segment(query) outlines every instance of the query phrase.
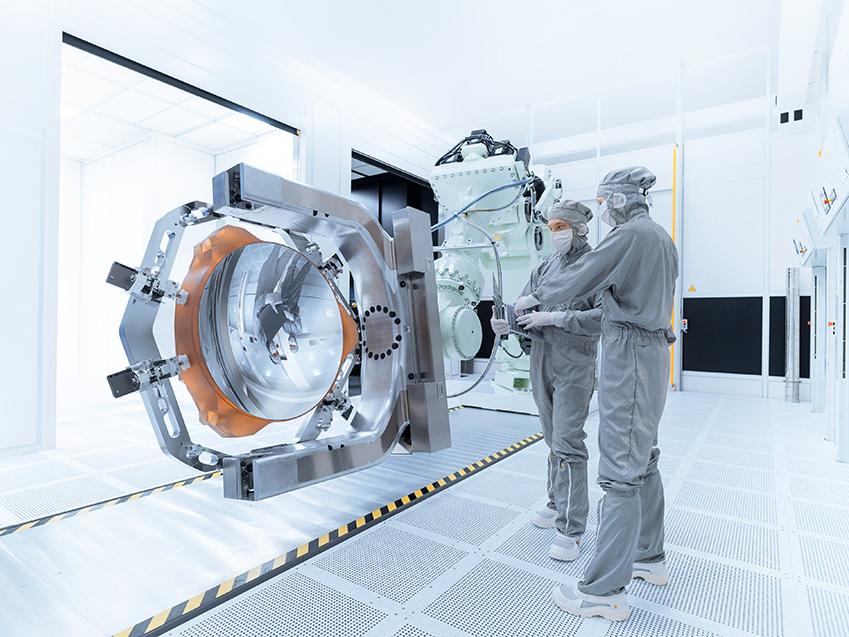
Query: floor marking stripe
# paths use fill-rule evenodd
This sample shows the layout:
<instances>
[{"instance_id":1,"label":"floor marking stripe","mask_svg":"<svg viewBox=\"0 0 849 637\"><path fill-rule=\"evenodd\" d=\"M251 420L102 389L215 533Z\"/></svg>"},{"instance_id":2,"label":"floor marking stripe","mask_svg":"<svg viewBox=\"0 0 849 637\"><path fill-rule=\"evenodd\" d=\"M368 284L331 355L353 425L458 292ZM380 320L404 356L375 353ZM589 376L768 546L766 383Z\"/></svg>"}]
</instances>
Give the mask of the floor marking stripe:
<instances>
[{"instance_id":1,"label":"floor marking stripe","mask_svg":"<svg viewBox=\"0 0 849 637\"><path fill-rule=\"evenodd\" d=\"M151 618L148 624L146 632L149 632L158 628L164 624L168 616L170 609L162 612Z\"/></svg>"},{"instance_id":2,"label":"floor marking stripe","mask_svg":"<svg viewBox=\"0 0 849 637\"><path fill-rule=\"evenodd\" d=\"M367 529L393 514L413 505L431 495L449 488L454 483L477 473L478 466L482 468L509 456L542 438L542 434L538 433L511 445L444 477L356 519L274 558L217 586L180 603L113 636L118 637L134 637L155 630L155 635L160 635L232 598L318 554L353 535ZM157 629L150 628L154 621L165 617ZM142 633L136 632L142 626Z\"/></svg>"},{"instance_id":3,"label":"floor marking stripe","mask_svg":"<svg viewBox=\"0 0 849 637\"><path fill-rule=\"evenodd\" d=\"M217 470L190 479L159 486L128 494L107 500L60 512L52 513L44 517L10 525L0 528L0 537L29 530L36 527L43 526L63 520L111 507L116 505L138 500L149 496L154 495L176 488L186 486L215 477L219 477L223 474Z\"/></svg>"},{"instance_id":4,"label":"floor marking stripe","mask_svg":"<svg viewBox=\"0 0 849 637\"><path fill-rule=\"evenodd\" d=\"M199 607L203 599L204 593L201 593L189 599L186 603L183 612L185 614L194 610Z\"/></svg>"},{"instance_id":5,"label":"floor marking stripe","mask_svg":"<svg viewBox=\"0 0 849 637\"><path fill-rule=\"evenodd\" d=\"M219 585L217 590L216 597L219 597L225 594L230 592L232 590L235 578L231 578L233 579L228 580Z\"/></svg>"}]
</instances>

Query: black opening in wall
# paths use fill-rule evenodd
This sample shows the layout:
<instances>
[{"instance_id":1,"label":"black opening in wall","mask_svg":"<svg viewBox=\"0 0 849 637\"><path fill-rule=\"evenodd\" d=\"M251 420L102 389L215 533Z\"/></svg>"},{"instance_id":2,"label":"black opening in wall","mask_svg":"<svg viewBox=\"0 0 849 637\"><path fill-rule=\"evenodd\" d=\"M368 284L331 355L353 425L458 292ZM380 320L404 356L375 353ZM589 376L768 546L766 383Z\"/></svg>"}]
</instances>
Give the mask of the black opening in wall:
<instances>
[{"instance_id":1,"label":"black opening in wall","mask_svg":"<svg viewBox=\"0 0 849 637\"><path fill-rule=\"evenodd\" d=\"M785 373L785 363L786 341L785 336L786 300L785 296L772 296L770 300L769 368L769 376L783 377ZM800 378L810 378L810 349L811 343L810 334L811 296L800 296L799 347L799 364Z\"/></svg>"},{"instance_id":2,"label":"black opening in wall","mask_svg":"<svg viewBox=\"0 0 849 637\"><path fill-rule=\"evenodd\" d=\"M392 235L392 213L407 206L426 212L430 215L432 224L438 223L438 208L432 189L427 181L416 176L354 151L352 155L351 172L351 196L369 210L388 234Z\"/></svg>"},{"instance_id":3,"label":"black opening in wall","mask_svg":"<svg viewBox=\"0 0 849 637\"><path fill-rule=\"evenodd\" d=\"M430 214L431 225L438 223L438 206L429 182L417 176L370 157L357 151L353 151L351 163L351 197L363 205L380 224L389 235L393 236L392 213L409 206ZM358 395L360 391L360 369L357 365L351 373L349 385L349 395ZM438 233L434 233L433 238L434 246L439 239ZM354 298L352 289L350 298Z\"/></svg>"},{"instance_id":4,"label":"black opening in wall","mask_svg":"<svg viewBox=\"0 0 849 637\"><path fill-rule=\"evenodd\" d=\"M682 367L684 371L695 371L760 375L761 371L762 340L762 297L716 297L712 298L684 298L683 316L688 322L688 331L683 337L683 356Z\"/></svg>"}]
</instances>

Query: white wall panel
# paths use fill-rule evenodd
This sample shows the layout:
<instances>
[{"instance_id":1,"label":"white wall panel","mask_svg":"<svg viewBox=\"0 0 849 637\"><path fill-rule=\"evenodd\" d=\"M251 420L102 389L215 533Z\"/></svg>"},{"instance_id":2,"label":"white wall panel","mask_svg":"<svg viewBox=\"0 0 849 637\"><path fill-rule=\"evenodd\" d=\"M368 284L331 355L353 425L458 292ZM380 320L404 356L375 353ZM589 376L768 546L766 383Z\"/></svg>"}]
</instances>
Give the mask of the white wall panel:
<instances>
[{"instance_id":1,"label":"white wall panel","mask_svg":"<svg viewBox=\"0 0 849 637\"><path fill-rule=\"evenodd\" d=\"M765 194L766 183L763 177L701 185L690 184L684 191L684 207L683 244L684 256L682 284L685 296L715 297L720 296L761 296L763 283L763 246ZM696 292L687 291L692 284Z\"/></svg>"},{"instance_id":2,"label":"white wall panel","mask_svg":"<svg viewBox=\"0 0 849 637\"><path fill-rule=\"evenodd\" d=\"M259 140L248 145L215 156L215 174L226 170L239 163L247 163L260 169L291 179L298 179L295 151L296 137L281 131L275 131L262 136Z\"/></svg>"},{"instance_id":3,"label":"white wall panel","mask_svg":"<svg viewBox=\"0 0 849 637\"><path fill-rule=\"evenodd\" d=\"M214 160L212 156L161 138L151 138L132 145L84 166L82 172L82 197L80 231L81 254L79 280L79 344L84 356L80 357L77 402L89 404L113 400L104 381L105 376L126 366L126 358L117 333L126 302L126 293L105 283L105 276L114 260L133 266L138 265L156 220L171 209L192 200L211 201L211 178L214 173ZM192 254L193 243L200 238L188 233L177 259L174 272L178 278L188 267ZM170 325L156 331L157 337L164 337L166 346L172 338ZM63 332L62 337L72 339L74 335Z\"/></svg>"},{"instance_id":4,"label":"white wall panel","mask_svg":"<svg viewBox=\"0 0 849 637\"><path fill-rule=\"evenodd\" d=\"M41 359L39 354L42 346L37 330L31 328L40 324L42 309L39 302L42 274L41 254L42 234L39 221L42 217L43 158L41 141L23 139L0 134L0 189L7 193L15 192L15 214L4 214L4 233L7 238L3 252L4 274L0 288L5 308L0 314L0 328L6 337L3 347L5 363L0 366L0 389L4 406L4 424L0 428L0 449L19 447L38 444L40 440L40 404L39 383Z\"/></svg>"},{"instance_id":5,"label":"white wall panel","mask_svg":"<svg viewBox=\"0 0 849 637\"><path fill-rule=\"evenodd\" d=\"M59 218L58 232L60 240L58 244L57 313L61 318L57 325L57 403L60 409L65 406L77 403L80 392L79 380L80 362L80 314L81 232L82 165L79 161L63 158L60 165Z\"/></svg>"},{"instance_id":6,"label":"white wall panel","mask_svg":"<svg viewBox=\"0 0 849 637\"><path fill-rule=\"evenodd\" d=\"M599 159L599 177L602 178L610 171L625 167L641 165L646 167L656 175L657 181L654 189L659 190L670 189L672 184L672 171L673 167L671 146L664 145L630 152L611 155L602 155Z\"/></svg>"},{"instance_id":7,"label":"white wall panel","mask_svg":"<svg viewBox=\"0 0 849 637\"><path fill-rule=\"evenodd\" d=\"M686 142L684 159L685 163L684 176L686 185L692 183L709 183L734 179L742 174L749 174L753 167L761 171L766 159L765 132L761 129L702 138Z\"/></svg>"},{"instance_id":8,"label":"white wall panel","mask_svg":"<svg viewBox=\"0 0 849 637\"><path fill-rule=\"evenodd\" d=\"M770 245L769 284L771 295L783 295L785 291L785 269L800 264L791 240L800 237L797 233L798 221L801 221L803 211L811 206L808 190L810 184L814 183L814 171L817 148L815 132L811 128L796 132L774 135L772 139L772 187L769 238ZM800 273L801 294L811 294L811 270L805 267Z\"/></svg>"},{"instance_id":9,"label":"white wall panel","mask_svg":"<svg viewBox=\"0 0 849 637\"><path fill-rule=\"evenodd\" d=\"M0 189L6 194L4 232L7 239L2 262L7 274L0 286L0 293L7 302L0 316L0 329L7 337L4 347L6 362L0 372L0 401L3 405L5 426L0 426L0 455L51 445L55 435L56 285L58 182L58 129L59 43L56 31L55 4L46 0L5 3L0 28L0 75L3 79L0 103Z\"/></svg>"},{"instance_id":10,"label":"white wall panel","mask_svg":"<svg viewBox=\"0 0 849 637\"><path fill-rule=\"evenodd\" d=\"M342 153L342 130L340 110L321 100L315 100L313 105L312 127L306 137L308 160L307 179L309 183L324 190L337 193L342 191L343 183L350 189L350 150L346 156Z\"/></svg>"},{"instance_id":11,"label":"white wall panel","mask_svg":"<svg viewBox=\"0 0 849 637\"><path fill-rule=\"evenodd\" d=\"M594 198L598 179L595 158L587 160L556 164L549 166L554 176L561 178L565 194L571 198L585 199Z\"/></svg>"}]
</instances>

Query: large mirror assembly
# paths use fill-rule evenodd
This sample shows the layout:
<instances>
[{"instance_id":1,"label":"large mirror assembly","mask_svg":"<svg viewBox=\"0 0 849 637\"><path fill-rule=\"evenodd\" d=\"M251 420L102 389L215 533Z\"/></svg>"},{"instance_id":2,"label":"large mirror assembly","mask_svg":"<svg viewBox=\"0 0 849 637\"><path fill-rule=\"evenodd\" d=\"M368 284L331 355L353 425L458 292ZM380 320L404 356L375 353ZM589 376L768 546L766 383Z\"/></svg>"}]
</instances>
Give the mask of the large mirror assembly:
<instances>
[{"instance_id":1,"label":"large mirror assembly","mask_svg":"<svg viewBox=\"0 0 849 637\"><path fill-rule=\"evenodd\" d=\"M446 396L429 215L409 207L394 213L391 238L359 203L240 164L213 178L213 205L193 201L169 212L156 223L140 266L112 265L107 281L128 291L129 299L119 331L130 366L108 377L113 397L139 392L164 452L201 471L222 470L225 497L258 500L374 465L399 444L409 451L435 451L450 446ZM269 426L289 428L286 442L233 455L193 442L171 383L175 377L184 383L197 408L198 419L224 437L249 437ZM211 231L196 246L182 284L169 279L185 229L207 223ZM153 331L155 321L165 303L174 303L174 352L162 352ZM349 375L360 365L361 395L351 398L347 393Z\"/></svg>"}]
</instances>

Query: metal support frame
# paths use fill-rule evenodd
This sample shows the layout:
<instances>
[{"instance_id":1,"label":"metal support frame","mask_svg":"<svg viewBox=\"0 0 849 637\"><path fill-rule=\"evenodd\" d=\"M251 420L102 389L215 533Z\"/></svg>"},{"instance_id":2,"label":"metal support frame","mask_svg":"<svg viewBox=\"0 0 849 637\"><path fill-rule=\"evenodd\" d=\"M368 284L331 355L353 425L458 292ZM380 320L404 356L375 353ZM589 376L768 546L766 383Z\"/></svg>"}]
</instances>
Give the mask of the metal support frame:
<instances>
[{"instance_id":1,"label":"metal support frame","mask_svg":"<svg viewBox=\"0 0 849 637\"><path fill-rule=\"evenodd\" d=\"M139 388L162 450L190 466L204 470L223 469L225 497L258 500L362 469L381 461L400 441L413 451L435 451L450 446L444 374L441 352L429 215L410 208L395 213L395 239L390 238L362 206L351 200L240 164L213 178L214 205L210 214L207 205L196 201L171 211L157 222L140 268L150 283L166 282L186 226L229 218L279 231L331 238L351 272L360 315L360 339L364 354L362 358L362 394L344 433L253 450L245 454L230 455L192 443L168 377L154 378ZM164 296L131 294L119 331L132 370L145 361L164 361L153 335L153 325Z\"/></svg>"},{"instance_id":2,"label":"metal support frame","mask_svg":"<svg viewBox=\"0 0 849 637\"><path fill-rule=\"evenodd\" d=\"M796 267L787 268L786 277L785 318L785 402L800 403L800 369L799 365L800 349L799 337L800 329L800 294L799 290L800 282L800 268Z\"/></svg>"}]
</instances>

